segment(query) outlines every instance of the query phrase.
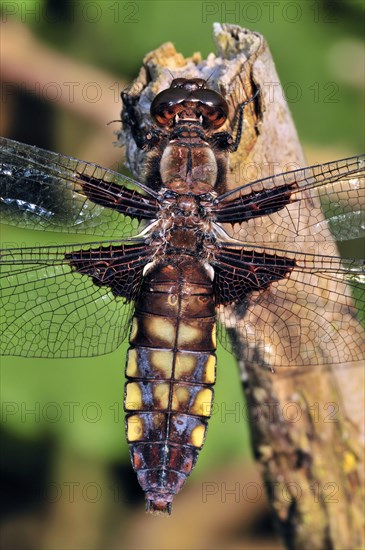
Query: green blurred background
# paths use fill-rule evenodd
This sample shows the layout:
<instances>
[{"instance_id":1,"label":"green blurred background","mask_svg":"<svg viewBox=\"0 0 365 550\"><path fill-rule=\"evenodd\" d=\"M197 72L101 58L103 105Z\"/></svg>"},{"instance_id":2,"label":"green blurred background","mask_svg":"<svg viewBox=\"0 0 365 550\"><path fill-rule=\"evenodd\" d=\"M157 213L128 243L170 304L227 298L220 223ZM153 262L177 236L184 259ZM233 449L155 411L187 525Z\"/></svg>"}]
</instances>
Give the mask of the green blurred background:
<instances>
[{"instance_id":1,"label":"green blurred background","mask_svg":"<svg viewBox=\"0 0 365 550\"><path fill-rule=\"evenodd\" d=\"M137 74L145 53L170 40L185 56L200 51L204 57L212 50L212 24L216 21L238 24L262 33L269 44L282 84L288 91L288 101L309 162L320 162L362 152L364 144L363 105L363 3L359 1L249 2L142 1L134 2L63 2L45 1L2 2L2 86L1 135L122 170L121 150L112 146L118 124L106 126L107 121L120 118L119 90ZM125 344L112 354L90 359L51 360L8 358L1 359L2 437L2 470L4 488L2 500L2 543L6 548L207 548L281 547L267 520L267 506L263 496L252 502L241 493L224 499L224 489L242 490L249 482L261 483L251 462L245 404L234 359L220 349L218 356L218 379L216 389L216 411L211 420L206 444L191 479L175 503L172 519L145 517L143 499L130 464L125 440L122 406ZM69 235L24 232L3 226L1 237L6 246L89 241ZM215 494L204 501L203 488L208 486Z\"/></svg>"}]
</instances>

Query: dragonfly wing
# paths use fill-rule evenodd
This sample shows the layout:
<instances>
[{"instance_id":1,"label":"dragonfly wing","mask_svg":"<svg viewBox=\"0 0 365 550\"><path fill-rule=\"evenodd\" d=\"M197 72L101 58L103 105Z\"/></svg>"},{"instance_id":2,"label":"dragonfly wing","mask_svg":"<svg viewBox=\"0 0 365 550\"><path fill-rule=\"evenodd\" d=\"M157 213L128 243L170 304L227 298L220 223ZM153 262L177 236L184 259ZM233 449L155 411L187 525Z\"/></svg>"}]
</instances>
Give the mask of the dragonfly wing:
<instances>
[{"instance_id":1,"label":"dragonfly wing","mask_svg":"<svg viewBox=\"0 0 365 550\"><path fill-rule=\"evenodd\" d=\"M0 137L0 212L4 222L15 226L34 229L117 237L128 237L137 234L144 225L143 220L155 219L159 205L155 193L144 186L120 174L96 165Z\"/></svg>"},{"instance_id":2,"label":"dragonfly wing","mask_svg":"<svg viewBox=\"0 0 365 550\"><path fill-rule=\"evenodd\" d=\"M237 247L221 247L213 263L215 274L214 284L220 320L228 330L238 330L246 344L247 357L260 357L261 362L271 367L327 365L335 363L346 365L350 362L364 360L365 356L363 327L365 303L365 276L364 261L355 259L345 260L331 256L297 253L269 248ZM226 348L232 350L227 332L221 331L221 341Z\"/></svg>"},{"instance_id":3,"label":"dragonfly wing","mask_svg":"<svg viewBox=\"0 0 365 550\"><path fill-rule=\"evenodd\" d=\"M18 355L30 357L87 357L111 352L120 345L129 330L134 300L138 294L144 266L150 261L152 250L143 244L127 241L123 243L89 243L81 245L1 250L0 264L1 290L0 301L2 313L0 327L1 340L0 347L3 355Z\"/></svg>"},{"instance_id":4,"label":"dragonfly wing","mask_svg":"<svg viewBox=\"0 0 365 550\"><path fill-rule=\"evenodd\" d=\"M308 242L328 241L328 229L337 241L365 237L365 161L363 155L285 173L246 184L219 197L213 212L217 222L231 224L227 230L231 236L253 242L267 244L267 242L299 242L304 239Z\"/></svg>"}]
</instances>

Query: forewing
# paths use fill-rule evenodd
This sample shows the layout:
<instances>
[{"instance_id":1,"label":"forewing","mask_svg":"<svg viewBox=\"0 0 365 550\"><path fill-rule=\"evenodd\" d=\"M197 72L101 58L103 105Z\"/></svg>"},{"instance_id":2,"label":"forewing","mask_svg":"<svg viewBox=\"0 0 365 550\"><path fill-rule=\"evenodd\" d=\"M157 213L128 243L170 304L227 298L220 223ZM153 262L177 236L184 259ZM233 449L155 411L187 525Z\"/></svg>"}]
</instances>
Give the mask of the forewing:
<instances>
[{"instance_id":1,"label":"forewing","mask_svg":"<svg viewBox=\"0 0 365 550\"><path fill-rule=\"evenodd\" d=\"M155 193L139 183L113 171L94 164L85 162L0 137L0 213L3 221L15 226L33 229L97 235L115 237L128 237L137 234L143 225L143 220L155 219L158 208L158 203Z\"/></svg>"},{"instance_id":2,"label":"forewing","mask_svg":"<svg viewBox=\"0 0 365 550\"><path fill-rule=\"evenodd\" d=\"M123 244L119 243L88 243L80 245L2 250L0 262L1 291L0 300L1 314L0 327L1 341L0 346L2 355L17 355L29 357L87 357L111 352L121 344L129 329L134 300L138 294L144 266L151 260L152 249L143 244L127 241Z\"/></svg>"},{"instance_id":3,"label":"forewing","mask_svg":"<svg viewBox=\"0 0 365 550\"><path fill-rule=\"evenodd\" d=\"M328 229L336 240L341 241L365 236L365 162L364 155L305 168L285 173L246 184L219 197L213 211L217 222L231 224L228 229L230 236L251 242L262 243L285 243L305 241L309 242L328 241Z\"/></svg>"}]
</instances>

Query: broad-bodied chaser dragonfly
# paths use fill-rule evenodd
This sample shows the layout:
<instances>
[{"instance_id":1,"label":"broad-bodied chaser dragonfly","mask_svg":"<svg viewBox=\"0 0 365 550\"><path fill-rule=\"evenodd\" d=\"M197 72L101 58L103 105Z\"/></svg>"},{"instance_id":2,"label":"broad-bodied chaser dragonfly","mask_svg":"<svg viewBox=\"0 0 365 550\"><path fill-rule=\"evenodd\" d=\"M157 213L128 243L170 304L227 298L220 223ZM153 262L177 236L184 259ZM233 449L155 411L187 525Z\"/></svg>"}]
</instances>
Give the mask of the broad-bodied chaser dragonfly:
<instances>
[{"instance_id":1,"label":"broad-bodied chaser dragonfly","mask_svg":"<svg viewBox=\"0 0 365 550\"><path fill-rule=\"evenodd\" d=\"M364 187L364 157L357 156L261 179L228 191L224 185L229 154L237 149L241 136L245 101L239 105L236 115L236 134L221 130L229 114L226 99L200 78L174 78L169 88L157 94L150 107L151 122L147 131L140 128L138 108L125 98L123 118L139 148L154 152L144 184L96 165L1 138L1 212L5 222L20 227L104 236L115 235L115 240L63 246L5 249L1 251L1 353L30 357L84 357L108 353L119 346L129 332L125 393L126 430L133 467L146 496L147 510L171 513L172 500L191 472L204 441L211 409L216 371L216 316L228 324L236 307L242 313L238 328L247 333L248 349L255 348L263 363L276 368L288 363L277 337L268 338L277 329L268 326L266 333L245 328L245 312L258 303L262 312L269 311L287 334L287 343L300 333L301 356L290 360L301 367L328 363L328 359L312 340L313 333L326 341L327 349L338 349L338 362L347 364L361 359L353 344L362 344L363 330L360 323L347 335L344 319L365 305L360 283L364 273L363 261L313 253L298 252L295 245L303 239L303 229L308 223L303 205L313 201L315 245L322 242L329 227L337 240L359 237L364 227L361 216ZM260 221L270 220L271 240L261 237ZM301 285L295 301L285 301L294 284ZM248 241L242 239L248 226L258 227ZM330 321L322 312L322 298L333 315ZM259 326L266 320L263 312Z\"/></svg>"}]
</instances>

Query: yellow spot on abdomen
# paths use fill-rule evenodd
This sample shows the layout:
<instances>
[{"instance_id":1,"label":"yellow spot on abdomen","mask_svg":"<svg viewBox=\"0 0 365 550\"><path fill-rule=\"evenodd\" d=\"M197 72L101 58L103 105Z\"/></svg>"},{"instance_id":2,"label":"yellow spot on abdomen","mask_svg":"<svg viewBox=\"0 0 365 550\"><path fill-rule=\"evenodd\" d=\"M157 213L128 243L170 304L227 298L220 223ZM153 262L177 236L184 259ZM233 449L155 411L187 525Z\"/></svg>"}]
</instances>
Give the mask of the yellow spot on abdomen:
<instances>
[{"instance_id":1,"label":"yellow spot on abdomen","mask_svg":"<svg viewBox=\"0 0 365 550\"><path fill-rule=\"evenodd\" d=\"M191 374L196 366L196 362L197 356L192 354L177 353L176 357L175 370L175 379L180 379L184 375L186 376Z\"/></svg>"},{"instance_id":2,"label":"yellow spot on abdomen","mask_svg":"<svg viewBox=\"0 0 365 550\"><path fill-rule=\"evenodd\" d=\"M192 342L196 342L201 340L202 336L202 330L185 323L181 322L179 326L178 333L178 347L183 346Z\"/></svg>"},{"instance_id":3,"label":"yellow spot on abdomen","mask_svg":"<svg viewBox=\"0 0 365 550\"><path fill-rule=\"evenodd\" d=\"M130 382L126 384L125 406L126 410L138 410L142 409L142 393L138 382Z\"/></svg>"},{"instance_id":4,"label":"yellow spot on abdomen","mask_svg":"<svg viewBox=\"0 0 365 550\"><path fill-rule=\"evenodd\" d=\"M127 438L129 442L137 441L143 438L143 424L141 418L137 415L133 415L128 418L127 423Z\"/></svg>"},{"instance_id":5,"label":"yellow spot on abdomen","mask_svg":"<svg viewBox=\"0 0 365 550\"><path fill-rule=\"evenodd\" d=\"M173 351L167 351L155 350L157 351L152 351L150 357L151 363L154 369L159 371L162 373L162 377L166 379L170 379L172 375L173 355Z\"/></svg>"},{"instance_id":6,"label":"yellow spot on abdomen","mask_svg":"<svg viewBox=\"0 0 365 550\"><path fill-rule=\"evenodd\" d=\"M188 401L190 396L188 387L184 386L179 386L175 385L173 388L172 406L172 410L180 411L185 410L186 407L185 407Z\"/></svg>"},{"instance_id":7,"label":"yellow spot on abdomen","mask_svg":"<svg viewBox=\"0 0 365 550\"><path fill-rule=\"evenodd\" d=\"M215 381L215 376L216 358L214 355L210 355L207 360L205 367L204 380L207 383L211 383L212 385Z\"/></svg>"},{"instance_id":8,"label":"yellow spot on abdomen","mask_svg":"<svg viewBox=\"0 0 365 550\"><path fill-rule=\"evenodd\" d=\"M161 317L153 316L146 320L145 323L146 330L151 339L156 339L163 342L170 347L174 347L175 339L175 326L167 319Z\"/></svg>"},{"instance_id":9,"label":"yellow spot on abdomen","mask_svg":"<svg viewBox=\"0 0 365 550\"><path fill-rule=\"evenodd\" d=\"M156 408L166 410L168 407L168 402L170 386L166 383L162 383L160 384L156 384L156 385L153 389L153 394L154 400L156 403Z\"/></svg>"},{"instance_id":10,"label":"yellow spot on abdomen","mask_svg":"<svg viewBox=\"0 0 365 550\"><path fill-rule=\"evenodd\" d=\"M212 343L215 349L216 347L216 323L214 323L212 330Z\"/></svg>"},{"instance_id":11,"label":"yellow spot on abdomen","mask_svg":"<svg viewBox=\"0 0 365 550\"><path fill-rule=\"evenodd\" d=\"M202 416L211 416L211 411L213 396L212 390L208 388L204 388L197 393L194 403L191 408L190 413Z\"/></svg>"},{"instance_id":12,"label":"yellow spot on abdomen","mask_svg":"<svg viewBox=\"0 0 365 550\"><path fill-rule=\"evenodd\" d=\"M138 375L137 354L137 353L136 349L130 349L128 350L127 361L126 372L126 376L131 377L135 377Z\"/></svg>"},{"instance_id":13,"label":"yellow spot on abdomen","mask_svg":"<svg viewBox=\"0 0 365 550\"><path fill-rule=\"evenodd\" d=\"M199 448L203 445L204 441L205 431L205 426L201 425L197 425L192 431L190 438L190 443L194 446Z\"/></svg>"}]
</instances>

